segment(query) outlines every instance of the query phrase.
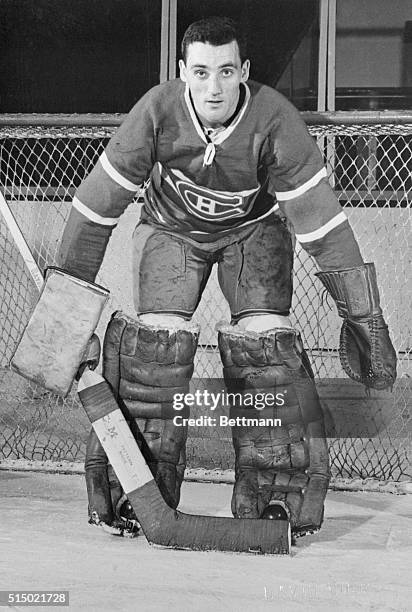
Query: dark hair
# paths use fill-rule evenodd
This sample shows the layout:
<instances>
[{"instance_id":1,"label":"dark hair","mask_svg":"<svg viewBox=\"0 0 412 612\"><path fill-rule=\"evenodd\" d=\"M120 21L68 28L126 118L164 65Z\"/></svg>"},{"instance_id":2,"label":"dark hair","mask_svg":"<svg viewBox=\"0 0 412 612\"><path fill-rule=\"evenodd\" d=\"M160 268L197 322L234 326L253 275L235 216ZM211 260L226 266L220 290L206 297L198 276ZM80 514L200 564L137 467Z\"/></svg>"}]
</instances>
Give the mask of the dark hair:
<instances>
[{"instance_id":1,"label":"dark hair","mask_svg":"<svg viewBox=\"0 0 412 612\"><path fill-rule=\"evenodd\" d=\"M242 64L247 58L246 38L239 26L235 21L227 17L212 16L192 23L187 29L183 37L181 45L181 51L183 59L186 63L187 49L189 45L195 42L207 43L214 46L219 46L235 41L238 43L240 57Z\"/></svg>"}]
</instances>

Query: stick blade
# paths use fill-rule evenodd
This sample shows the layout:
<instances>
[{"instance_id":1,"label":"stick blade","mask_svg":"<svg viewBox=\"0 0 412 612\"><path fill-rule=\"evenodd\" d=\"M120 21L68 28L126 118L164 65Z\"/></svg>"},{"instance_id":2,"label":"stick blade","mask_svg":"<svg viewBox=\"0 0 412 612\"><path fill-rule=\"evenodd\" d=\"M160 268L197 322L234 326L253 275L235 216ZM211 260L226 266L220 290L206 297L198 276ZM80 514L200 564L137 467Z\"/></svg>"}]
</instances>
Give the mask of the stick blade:
<instances>
[{"instance_id":1,"label":"stick blade","mask_svg":"<svg viewBox=\"0 0 412 612\"><path fill-rule=\"evenodd\" d=\"M149 543L168 548L205 551L209 550L231 552L242 552L260 554L289 554L291 545L290 525L287 520L242 519L186 514L169 507L164 500L149 468L120 410L108 384L103 378L96 384L98 376L95 372L92 381L92 386L88 387L82 382L79 397L115 472L133 508L144 533Z\"/></svg>"}]
</instances>

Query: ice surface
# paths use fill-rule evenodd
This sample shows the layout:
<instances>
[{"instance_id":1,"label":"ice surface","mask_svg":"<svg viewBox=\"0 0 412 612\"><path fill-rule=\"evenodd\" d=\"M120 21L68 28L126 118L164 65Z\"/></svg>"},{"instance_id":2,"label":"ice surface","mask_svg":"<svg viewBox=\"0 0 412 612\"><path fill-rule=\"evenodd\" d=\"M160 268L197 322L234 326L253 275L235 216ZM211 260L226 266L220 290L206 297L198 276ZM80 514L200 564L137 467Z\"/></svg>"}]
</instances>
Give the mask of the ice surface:
<instances>
[{"instance_id":1,"label":"ice surface","mask_svg":"<svg viewBox=\"0 0 412 612\"><path fill-rule=\"evenodd\" d=\"M412 495L397 495L378 493L328 492L325 522L320 533L300 539L289 557L165 550L149 546L143 535L133 540L113 537L87 524L87 502L83 476L0 471L0 590L61 589L70 590L70 610L111 611L237 611L352 611L362 610L407 612L412 609L411 571L412 551ZM186 512L230 516L231 486L218 484L184 483L180 508Z\"/></svg>"}]
</instances>

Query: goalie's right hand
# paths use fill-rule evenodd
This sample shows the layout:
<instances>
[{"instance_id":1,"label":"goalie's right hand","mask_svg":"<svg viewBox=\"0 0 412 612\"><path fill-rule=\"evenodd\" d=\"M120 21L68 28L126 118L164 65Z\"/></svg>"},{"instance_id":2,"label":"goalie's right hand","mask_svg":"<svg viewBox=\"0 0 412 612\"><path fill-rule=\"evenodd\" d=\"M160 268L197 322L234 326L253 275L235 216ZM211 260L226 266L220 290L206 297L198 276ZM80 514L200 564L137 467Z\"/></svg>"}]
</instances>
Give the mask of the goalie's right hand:
<instances>
[{"instance_id":1,"label":"goalie's right hand","mask_svg":"<svg viewBox=\"0 0 412 612\"><path fill-rule=\"evenodd\" d=\"M86 369L95 370L99 363L100 359L101 349L101 345L99 337L94 333L93 333L87 345L79 367L75 377L75 381L79 381L83 374Z\"/></svg>"}]
</instances>

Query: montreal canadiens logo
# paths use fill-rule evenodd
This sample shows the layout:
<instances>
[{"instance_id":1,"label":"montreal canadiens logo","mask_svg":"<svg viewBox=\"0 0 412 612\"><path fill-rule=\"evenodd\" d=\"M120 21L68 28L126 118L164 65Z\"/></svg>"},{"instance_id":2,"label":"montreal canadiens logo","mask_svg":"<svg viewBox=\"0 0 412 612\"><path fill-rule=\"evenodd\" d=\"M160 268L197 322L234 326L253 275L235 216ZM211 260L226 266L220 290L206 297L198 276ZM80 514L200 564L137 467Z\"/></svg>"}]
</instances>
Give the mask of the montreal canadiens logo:
<instances>
[{"instance_id":1,"label":"montreal canadiens logo","mask_svg":"<svg viewBox=\"0 0 412 612\"><path fill-rule=\"evenodd\" d=\"M182 199L190 212L201 219L211 221L229 219L235 217L242 216L246 213L242 207L243 199L240 195L227 195L203 189L191 183L183 181L176 181L176 187Z\"/></svg>"}]
</instances>

